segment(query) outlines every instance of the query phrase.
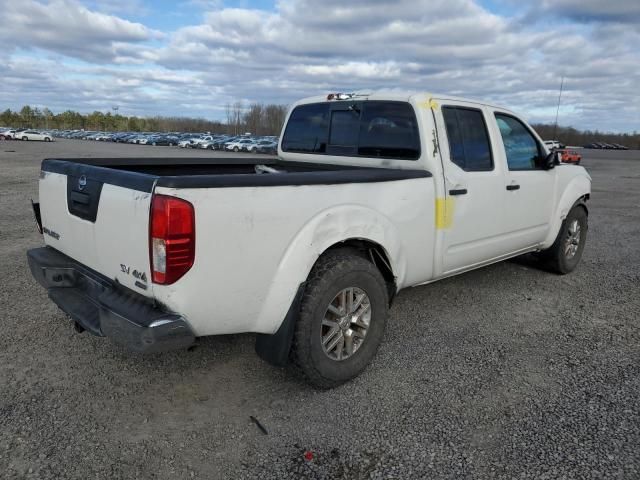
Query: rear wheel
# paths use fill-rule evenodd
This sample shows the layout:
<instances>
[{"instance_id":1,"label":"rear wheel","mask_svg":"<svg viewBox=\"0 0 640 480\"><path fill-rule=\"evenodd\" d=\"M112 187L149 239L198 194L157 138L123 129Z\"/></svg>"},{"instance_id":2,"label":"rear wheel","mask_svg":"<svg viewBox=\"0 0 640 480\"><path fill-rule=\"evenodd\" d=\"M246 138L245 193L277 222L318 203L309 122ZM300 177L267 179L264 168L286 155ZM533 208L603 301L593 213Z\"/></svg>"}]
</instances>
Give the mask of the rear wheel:
<instances>
[{"instance_id":1,"label":"rear wheel","mask_svg":"<svg viewBox=\"0 0 640 480\"><path fill-rule=\"evenodd\" d=\"M26 136L23 136L22 139L23 141L27 141L30 139Z\"/></svg>"},{"instance_id":2,"label":"rear wheel","mask_svg":"<svg viewBox=\"0 0 640 480\"><path fill-rule=\"evenodd\" d=\"M52 140L48 137L45 137L44 141L46 142L50 142Z\"/></svg>"},{"instance_id":3,"label":"rear wheel","mask_svg":"<svg viewBox=\"0 0 640 480\"><path fill-rule=\"evenodd\" d=\"M388 293L384 279L375 265L354 250L340 249L327 252L318 261L310 273L301 303L299 318L296 324L292 350L293 361L312 385L321 388L332 388L352 379L362 372L374 357L383 337L388 311Z\"/></svg>"},{"instance_id":4,"label":"rear wheel","mask_svg":"<svg viewBox=\"0 0 640 480\"><path fill-rule=\"evenodd\" d=\"M237 146L233 148L234 153L235 152L239 152L239 148Z\"/></svg>"},{"instance_id":5,"label":"rear wheel","mask_svg":"<svg viewBox=\"0 0 640 480\"><path fill-rule=\"evenodd\" d=\"M588 225L586 211L583 207L578 205L573 207L563 222L557 237L552 246L540 254L542 260L555 272L561 274L565 274L569 273L575 269L580 261L585 244Z\"/></svg>"}]
</instances>

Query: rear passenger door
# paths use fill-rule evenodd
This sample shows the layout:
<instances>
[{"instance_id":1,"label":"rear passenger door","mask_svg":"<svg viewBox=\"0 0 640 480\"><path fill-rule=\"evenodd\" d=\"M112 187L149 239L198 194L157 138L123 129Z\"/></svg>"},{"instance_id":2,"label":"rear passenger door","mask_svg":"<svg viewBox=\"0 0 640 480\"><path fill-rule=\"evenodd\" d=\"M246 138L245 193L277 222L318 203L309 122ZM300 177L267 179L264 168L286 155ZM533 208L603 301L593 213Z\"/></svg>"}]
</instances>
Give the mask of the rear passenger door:
<instances>
[{"instance_id":1,"label":"rear passenger door","mask_svg":"<svg viewBox=\"0 0 640 480\"><path fill-rule=\"evenodd\" d=\"M502 164L495 161L489 134L487 113L482 106L463 102L443 101L441 108L433 110L438 131L446 198L437 199L437 227L444 231L442 254L442 274L447 275L488 261L504 254L503 236L504 232L503 215L504 172Z\"/></svg>"}]
</instances>

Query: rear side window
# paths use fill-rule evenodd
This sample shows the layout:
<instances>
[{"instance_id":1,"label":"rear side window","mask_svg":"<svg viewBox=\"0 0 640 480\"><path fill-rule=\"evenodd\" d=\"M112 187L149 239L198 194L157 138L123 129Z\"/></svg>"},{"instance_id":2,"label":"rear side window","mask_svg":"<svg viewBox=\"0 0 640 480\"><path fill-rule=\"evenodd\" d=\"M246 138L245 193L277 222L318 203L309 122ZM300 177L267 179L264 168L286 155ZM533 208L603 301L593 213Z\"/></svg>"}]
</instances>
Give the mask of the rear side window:
<instances>
[{"instance_id":1,"label":"rear side window","mask_svg":"<svg viewBox=\"0 0 640 480\"><path fill-rule=\"evenodd\" d=\"M295 108L291 115L284 134L282 146L284 152L318 153L343 156L369 157L414 160L420 157L420 139L416 116L411 105L405 102L381 101L349 101L302 105Z\"/></svg>"},{"instance_id":2,"label":"rear side window","mask_svg":"<svg viewBox=\"0 0 640 480\"><path fill-rule=\"evenodd\" d=\"M323 153L326 151L329 123L330 103L314 104L302 105L295 108L290 116L282 142L282 147L284 151L306 153Z\"/></svg>"},{"instance_id":3,"label":"rear side window","mask_svg":"<svg viewBox=\"0 0 640 480\"><path fill-rule=\"evenodd\" d=\"M540 155L538 143L529 130L517 119L508 115L497 113L495 115L497 124L501 134L505 150L509 170L529 170L537 168L537 160Z\"/></svg>"},{"instance_id":4,"label":"rear side window","mask_svg":"<svg viewBox=\"0 0 640 480\"><path fill-rule=\"evenodd\" d=\"M451 161L466 171L489 171L493 169L493 161L489 138L483 114L480 110L461 107L443 107L442 111L445 122L449 142Z\"/></svg>"}]
</instances>

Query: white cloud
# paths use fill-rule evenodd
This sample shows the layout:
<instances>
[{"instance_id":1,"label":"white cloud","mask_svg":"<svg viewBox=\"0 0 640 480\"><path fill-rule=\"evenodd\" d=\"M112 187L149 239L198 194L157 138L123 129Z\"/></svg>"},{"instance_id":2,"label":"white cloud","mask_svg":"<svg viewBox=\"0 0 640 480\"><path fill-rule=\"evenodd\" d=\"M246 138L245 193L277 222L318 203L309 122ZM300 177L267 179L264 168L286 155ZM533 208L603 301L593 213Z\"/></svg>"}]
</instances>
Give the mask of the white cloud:
<instances>
[{"instance_id":1,"label":"white cloud","mask_svg":"<svg viewBox=\"0 0 640 480\"><path fill-rule=\"evenodd\" d=\"M223 104L236 99L288 103L300 97L330 91L384 88L403 88L487 99L516 109L538 121L552 121L561 76L565 76L563 117L578 127L625 130L637 129L640 107L636 87L640 84L638 2L609 1L606 8L592 0L547 0L525 4L523 15L502 16L488 11L472 0L325 0L280 0L274 12L244 8L224 8L220 1L190 3L208 11L192 17L194 24L160 35L147 26L93 10L71 0L54 0L47 5L34 0L6 3L0 2L5 11L0 20L0 40L15 47L0 66L0 74L11 86L12 94L0 92L0 102L38 103L53 108L109 108L113 103L123 107L121 111L222 117ZM57 55L49 61L41 54L35 64L30 49L46 50ZM79 66L58 55L83 59L87 65Z\"/></svg>"},{"instance_id":2,"label":"white cloud","mask_svg":"<svg viewBox=\"0 0 640 480\"><path fill-rule=\"evenodd\" d=\"M115 16L90 10L73 0L54 0L46 4L35 0L27 0L15 1L7 0L0 2L0 40L5 48L19 47L23 49L36 48L84 60L98 62L110 62L119 56L123 44L143 42L162 35L138 23L131 22Z\"/></svg>"}]
</instances>

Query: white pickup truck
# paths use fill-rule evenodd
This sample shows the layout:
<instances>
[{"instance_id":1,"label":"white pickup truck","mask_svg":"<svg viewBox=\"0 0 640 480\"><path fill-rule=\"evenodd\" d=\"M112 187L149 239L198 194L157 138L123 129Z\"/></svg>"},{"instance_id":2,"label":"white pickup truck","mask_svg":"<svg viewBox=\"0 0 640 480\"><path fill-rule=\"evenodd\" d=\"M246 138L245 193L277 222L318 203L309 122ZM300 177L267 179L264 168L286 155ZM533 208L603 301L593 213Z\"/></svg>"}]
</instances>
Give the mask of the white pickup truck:
<instances>
[{"instance_id":1,"label":"white pickup truck","mask_svg":"<svg viewBox=\"0 0 640 480\"><path fill-rule=\"evenodd\" d=\"M381 342L391 302L401 289L434 281L529 252L537 252L541 260L560 274L574 270L585 246L591 179L583 167L559 164L556 153L548 153L538 135L518 116L502 107L445 96L380 92L365 95L335 94L302 100L292 107L281 135L277 159L107 159L43 160L39 185L39 204L33 204L46 246L28 251L30 270L56 303L74 320L77 329L108 337L138 352L189 347L199 336L257 332L256 351L275 366L293 362L316 387L331 387L353 378L370 362Z\"/></svg>"}]
</instances>

